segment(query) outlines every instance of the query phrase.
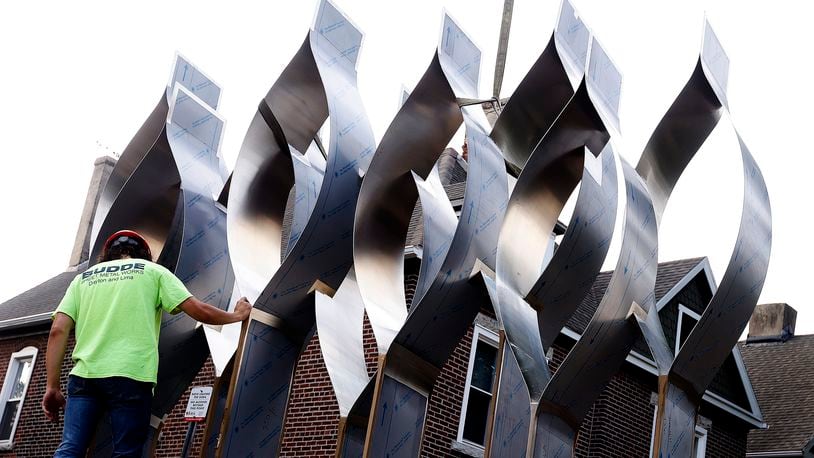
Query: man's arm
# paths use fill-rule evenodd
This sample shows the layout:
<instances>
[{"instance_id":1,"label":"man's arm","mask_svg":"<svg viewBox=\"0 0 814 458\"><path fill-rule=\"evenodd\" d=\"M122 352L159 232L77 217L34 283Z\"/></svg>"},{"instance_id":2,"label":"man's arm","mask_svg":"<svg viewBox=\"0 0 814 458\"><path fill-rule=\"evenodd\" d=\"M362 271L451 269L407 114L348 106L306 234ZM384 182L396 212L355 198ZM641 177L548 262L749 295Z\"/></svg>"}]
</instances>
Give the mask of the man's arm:
<instances>
[{"instance_id":1,"label":"man's arm","mask_svg":"<svg viewBox=\"0 0 814 458\"><path fill-rule=\"evenodd\" d=\"M233 312L227 312L197 299L192 295L179 305L179 308L194 319L205 324L218 325L228 324L245 320L249 316L251 309L251 305L245 297L238 300Z\"/></svg>"},{"instance_id":2,"label":"man's arm","mask_svg":"<svg viewBox=\"0 0 814 458\"><path fill-rule=\"evenodd\" d=\"M46 390L42 402L42 408L47 418L52 421L58 420L59 416L59 411L65 404L65 400L60 388L61 369L70 333L74 326L74 320L64 313L59 312L55 314L49 336L46 353L46 363L47 377Z\"/></svg>"}]
</instances>

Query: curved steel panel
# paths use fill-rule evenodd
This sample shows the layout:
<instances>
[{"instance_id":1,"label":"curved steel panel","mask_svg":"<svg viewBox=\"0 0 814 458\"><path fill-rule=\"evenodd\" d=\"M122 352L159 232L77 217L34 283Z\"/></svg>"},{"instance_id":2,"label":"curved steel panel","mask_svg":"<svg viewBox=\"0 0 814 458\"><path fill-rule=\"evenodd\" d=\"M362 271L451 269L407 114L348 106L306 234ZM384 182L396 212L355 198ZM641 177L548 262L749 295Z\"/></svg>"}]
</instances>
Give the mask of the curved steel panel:
<instances>
[{"instance_id":1,"label":"curved steel panel","mask_svg":"<svg viewBox=\"0 0 814 458\"><path fill-rule=\"evenodd\" d=\"M366 445L367 454L385 450L393 456L413 456L418 450L427 396L438 372L470 325L479 308L477 297L481 290L469 282L477 260L491 268L494 264L494 248L508 193L508 181L501 152L487 134L487 121L479 107L459 108L457 99L471 99L476 96L481 53L449 16L445 16L440 44L427 72L404 104L382 140L362 186L354 235L354 258L360 288L381 355L376 395L371 403L369 440ZM469 157L468 173L461 217L457 219L438 179L431 172L433 165L461 122L465 123ZM424 215L425 245L418 287L408 314L403 288L403 260L404 240L415 203L419 197ZM398 435L404 428L387 428L379 423L395 414L385 393L405 391L415 392L423 400L401 422L417 430Z\"/></svg>"},{"instance_id":2,"label":"curved steel panel","mask_svg":"<svg viewBox=\"0 0 814 458\"><path fill-rule=\"evenodd\" d=\"M536 145L556 119L573 94L583 76L590 36L590 32L568 0L563 0L556 27L546 47L520 83L501 112L490 135L503 152L506 160L517 174L523 168Z\"/></svg>"},{"instance_id":3,"label":"curved steel panel","mask_svg":"<svg viewBox=\"0 0 814 458\"><path fill-rule=\"evenodd\" d=\"M322 1L306 40L261 103L244 141L232 179L229 200L229 238L238 284L242 292L255 302L257 320L251 326L272 344L266 351L246 345L240 355L241 367L231 402L230 424L224 427L223 453L230 457L252 452L275 455L278 450L290 381L297 359L315 324L312 288L319 280L333 290L340 286L352 264L352 225L360 182L375 149L375 143L356 85L356 65L363 35L330 1ZM307 149L327 117L332 125L326 164L318 164L300 155ZM282 238L286 203L293 185L295 190L292 226L287 252L283 257ZM280 404L260 420L256 411L270 391L280 394ZM243 369L243 365L257 368L255 373Z\"/></svg>"},{"instance_id":4,"label":"curved steel panel","mask_svg":"<svg viewBox=\"0 0 814 458\"><path fill-rule=\"evenodd\" d=\"M655 306L653 293L657 264L657 229L651 201L643 182L628 163L621 158L626 190L626 205L620 256L606 292L587 328L560 366L545 389L539 410L561 417L575 432L599 394L627 357L636 336L636 328L629 318L634 304L645 310ZM548 415L540 415L537 425L537 437L545 437L549 422ZM537 449L543 446L538 440Z\"/></svg>"},{"instance_id":5,"label":"curved steel panel","mask_svg":"<svg viewBox=\"0 0 814 458\"><path fill-rule=\"evenodd\" d=\"M619 78L597 80L589 75L536 147L519 177L512 194L498 245L497 282L498 299L495 309L506 336L505 342L511 350L524 380L531 404L531 416L536 423L538 404L551 377L545 353L568 319L587 293L606 256L615 223L617 192L616 166L607 123L607 112L596 110L595 98L607 91L618 93ZM547 264L541 267L539 261L550 248L550 238L561 210L580 180L582 181L574 213L561 245ZM511 432L515 448L527 447L524 443L533 444L533 428L520 435ZM495 427L491 445L500 444L505 448L509 440L499 428ZM498 401L495 416L511 416ZM560 424L552 419L550 425Z\"/></svg>"},{"instance_id":6,"label":"curved steel panel","mask_svg":"<svg viewBox=\"0 0 814 458\"><path fill-rule=\"evenodd\" d=\"M675 358L665 357L657 361L664 379L660 384L659 411L654 453L672 453L680 456L691 452L696 413L702 396L741 335L756 305L767 273L771 244L771 212L768 193L761 171L739 134L735 131L742 156L744 184L741 220L735 246L720 285ZM716 126L727 107L726 91L729 60L709 24L705 23L704 37L701 55L690 79L656 128L644 151L637 168L652 189L659 219L667 203L670 195L685 168ZM667 346L663 334L651 332L652 326L642 326L650 348L663 348Z\"/></svg>"},{"instance_id":7,"label":"curved steel panel","mask_svg":"<svg viewBox=\"0 0 814 458\"><path fill-rule=\"evenodd\" d=\"M220 142L224 123L215 109L220 98L220 88L184 58L177 54L169 86L148 119L125 150L103 192L101 199L104 203L97 208L91 252L92 259L97 258L107 234L122 228L133 228L145 235L158 262L173 270L195 296L224 309L228 308L233 281L225 235L225 210L216 202L226 180L226 169L219 155ZM159 348L158 382L154 391L152 413L161 419L173 407L197 373L208 355L207 341L194 320L184 314L165 315L162 320ZM93 453L104 455L109 441L100 439Z\"/></svg>"},{"instance_id":8,"label":"curved steel panel","mask_svg":"<svg viewBox=\"0 0 814 458\"><path fill-rule=\"evenodd\" d=\"M316 293L315 303L316 311L316 323L321 351L337 400L341 417L347 418L353 405L365 389L369 381L365 358L363 338L364 306L358 288L353 269L351 269L333 298L319 292Z\"/></svg>"}]
</instances>

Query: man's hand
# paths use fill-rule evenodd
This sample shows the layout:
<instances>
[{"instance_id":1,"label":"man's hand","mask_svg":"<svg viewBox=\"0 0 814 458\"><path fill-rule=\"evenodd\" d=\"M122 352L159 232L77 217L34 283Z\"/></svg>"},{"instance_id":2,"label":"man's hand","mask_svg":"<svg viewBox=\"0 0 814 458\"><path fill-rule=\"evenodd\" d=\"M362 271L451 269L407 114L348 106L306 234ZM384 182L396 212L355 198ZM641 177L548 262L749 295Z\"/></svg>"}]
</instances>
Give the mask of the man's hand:
<instances>
[{"instance_id":1,"label":"man's hand","mask_svg":"<svg viewBox=\"0 0 814 458\"><path fill-rule=\"evenodd\" d=\"M59 420L59 412L65 405L66 401L61 391L57 389L48 388L43 396L42 405L43 412L48 420L54 422Z\"/></svg>"},{"instance_id":2,"label":"man's hand","mask_svg":"<svg viewBox=\"0 0 814 458\"><path fill-rule=\"evenodd\" d=\"M243 321L247 319L250 315L252 306L246 297L241 297L237 302L233 313L239 318L238 321Z\"/></svg>"},{"instance_id":3,"label":"man's hand","mask_svg":"<svg viewBox=\"0 0 814 458\"><path fill-rule=\"evenodd\" d=\"M180 304L179 308L196 320L202 323L213 325L221 325L228 324L245 320L249 316L251 309L251 305L244 296L237 301L234 311L230 312L220 309L210 304L201 301L191 296Z\"/></svg>"}]
</instances>

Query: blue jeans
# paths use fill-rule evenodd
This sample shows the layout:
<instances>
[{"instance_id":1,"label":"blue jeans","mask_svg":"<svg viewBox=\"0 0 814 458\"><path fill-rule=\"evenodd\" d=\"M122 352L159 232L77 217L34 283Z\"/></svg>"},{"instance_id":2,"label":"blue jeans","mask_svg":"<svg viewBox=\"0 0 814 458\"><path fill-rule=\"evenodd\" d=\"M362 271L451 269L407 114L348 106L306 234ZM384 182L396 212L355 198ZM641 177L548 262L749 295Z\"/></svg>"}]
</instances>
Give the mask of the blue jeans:
<instances>
[{"instance_id":1,"label":"blue jeans","mask_svg":"<svg viewBox=\"0 0 814 458\"><path fill-rule=\"evenodd\" d=\"M67 393L67 401L64 418L64 426L62 442L53 457L84 457L100 420L109 414L109 428L112 432L112 457L141 457L144 445L149 429L150 410L152 399L152 383L136 381L125 377L87 378L71 375L68 380Z\"/></svg>"}]
</instances>

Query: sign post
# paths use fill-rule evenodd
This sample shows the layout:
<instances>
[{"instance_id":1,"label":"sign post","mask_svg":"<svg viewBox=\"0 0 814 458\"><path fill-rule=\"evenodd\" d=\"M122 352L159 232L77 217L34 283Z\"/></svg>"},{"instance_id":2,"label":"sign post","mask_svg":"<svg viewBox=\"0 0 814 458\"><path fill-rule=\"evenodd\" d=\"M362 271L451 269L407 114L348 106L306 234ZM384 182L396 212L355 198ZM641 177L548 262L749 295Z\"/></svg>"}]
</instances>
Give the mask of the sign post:
<instances>
[{"instance_id":1,"label":"sign post","mask_svg":"<svg viewBox=\"0 0 814 458\"><path fill-rule=\"evenodd\" d=\"M197 423L204 421L206 417L213 388L210 386L204 386L200 387L193 387L191 390L185 413L185 421L189 422L188 430L184 442L181 454L182 457L186 458L188 454L194 435Z\"/></svg>"}]
</instances>

